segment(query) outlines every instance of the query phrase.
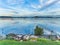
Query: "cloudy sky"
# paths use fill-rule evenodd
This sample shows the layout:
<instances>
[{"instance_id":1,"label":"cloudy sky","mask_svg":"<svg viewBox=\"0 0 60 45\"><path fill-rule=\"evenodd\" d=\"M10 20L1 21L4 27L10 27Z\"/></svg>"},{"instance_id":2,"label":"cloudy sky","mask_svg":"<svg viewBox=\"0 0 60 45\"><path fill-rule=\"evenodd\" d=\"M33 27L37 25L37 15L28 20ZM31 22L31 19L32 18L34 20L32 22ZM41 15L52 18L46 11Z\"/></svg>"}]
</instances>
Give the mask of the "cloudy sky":
<instances>
[{"instance_id":1,"label":"cloudy sky","mask_svg":"<svg viewBox=\"0 0 60 45\"><path fill-rule=\"evenodd\" d=\"M35 16L33 15L40 15L38 16L42 15L44 16L45 15L60 15L60 0L0 0L0 16L33 16L31 15Z\"/></svg>"}]
</instances>

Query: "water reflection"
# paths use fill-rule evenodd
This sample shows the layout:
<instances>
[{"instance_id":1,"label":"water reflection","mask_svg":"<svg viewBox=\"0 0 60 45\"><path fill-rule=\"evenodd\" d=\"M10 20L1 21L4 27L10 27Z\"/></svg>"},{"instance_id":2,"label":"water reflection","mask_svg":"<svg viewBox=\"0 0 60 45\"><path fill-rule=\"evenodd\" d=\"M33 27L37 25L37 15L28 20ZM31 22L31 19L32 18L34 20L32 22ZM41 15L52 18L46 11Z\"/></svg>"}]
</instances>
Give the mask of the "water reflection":
<instances>
[{"instance_id":1,"label":"water reflection","mask_svg":"<svg viewBox=\"0 0 60 45\"><path fill-rule=\"evenodd\" d=\"M46 30L44 31L48 30L52 30L58 33L60 32L60 18L52 18L54 19L48 18L14 18L16 19L12 18L13 19L9 18L11 19L7 18L9 19L0 19L0 34L3 34L1 33L6 34L10 33L21 34L34 34L34 30L37 25L43 28L44 29Z\"/></svg>"}]
</instances>

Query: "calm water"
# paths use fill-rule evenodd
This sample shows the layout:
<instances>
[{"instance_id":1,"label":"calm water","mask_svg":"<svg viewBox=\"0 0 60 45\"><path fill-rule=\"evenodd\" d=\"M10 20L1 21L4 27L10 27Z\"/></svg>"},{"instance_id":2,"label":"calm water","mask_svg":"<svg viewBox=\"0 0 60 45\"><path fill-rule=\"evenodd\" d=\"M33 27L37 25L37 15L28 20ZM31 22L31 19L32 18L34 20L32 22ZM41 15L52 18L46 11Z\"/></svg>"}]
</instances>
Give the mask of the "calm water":
<instances>
[{"instance_id":1,"label":"calm water","mask_svg":"<svg viewBox=\"0 0 60 45\"><path fill-rule=\"evenodd\" d=\"M22 18L16 19L18 18L14 19L1 19L0 17L0 34L3 34L1 33L6 34L10 33L21 34L34 34L34 29L36 28L37 24L38 26L43 28L48 35L49 31L46 30L52 30L59 34L60 34L60 18L51 18L53 19L49 18Z\"/></svg>"}]
</instances>

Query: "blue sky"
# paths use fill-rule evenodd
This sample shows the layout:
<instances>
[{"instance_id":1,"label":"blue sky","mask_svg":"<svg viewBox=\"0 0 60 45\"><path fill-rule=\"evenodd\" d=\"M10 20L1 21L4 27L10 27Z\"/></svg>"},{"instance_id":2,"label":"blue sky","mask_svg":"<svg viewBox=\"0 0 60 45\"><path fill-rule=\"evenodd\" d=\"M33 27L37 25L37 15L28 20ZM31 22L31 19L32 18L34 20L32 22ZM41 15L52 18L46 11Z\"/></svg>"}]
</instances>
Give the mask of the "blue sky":
<instances>
[{"instance_id":1,"label":"blue sky","mask_svg":"<svg viewBox=\"0 0 60 45\"><path fill-rule=\"evenodd\" d=\"M59 11L60 13L60 0L0 0L0 16L30 16L34 15L32 16L39 14L39 17L41 15L45 16L46 15L53 15L51 14L56 15L60 15ZM7 12L8 12L8 13L7 14ZM17 13L16 14L16 12L17 12Z\"/></svg>"}]
</instances>

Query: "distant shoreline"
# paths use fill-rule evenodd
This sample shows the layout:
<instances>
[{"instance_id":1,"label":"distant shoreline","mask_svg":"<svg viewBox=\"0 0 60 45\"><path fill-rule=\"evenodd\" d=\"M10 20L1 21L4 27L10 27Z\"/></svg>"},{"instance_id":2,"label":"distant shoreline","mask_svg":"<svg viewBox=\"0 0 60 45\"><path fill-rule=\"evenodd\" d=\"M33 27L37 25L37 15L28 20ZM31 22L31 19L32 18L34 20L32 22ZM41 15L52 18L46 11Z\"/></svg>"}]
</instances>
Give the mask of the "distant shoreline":
<instances>
[{"instance_id":1,"label":"distant shoreline","mask_svg":"<svg viewBox=\"0 0 60 45\"><path fill-rule=\"evenodd\" d=\"M28 17L26 16L22 17L18 17L8 16L0 16L0 18L60 18L60 17L56 17L48 16L32 16Z\"/></svg>"}]
</instances>

